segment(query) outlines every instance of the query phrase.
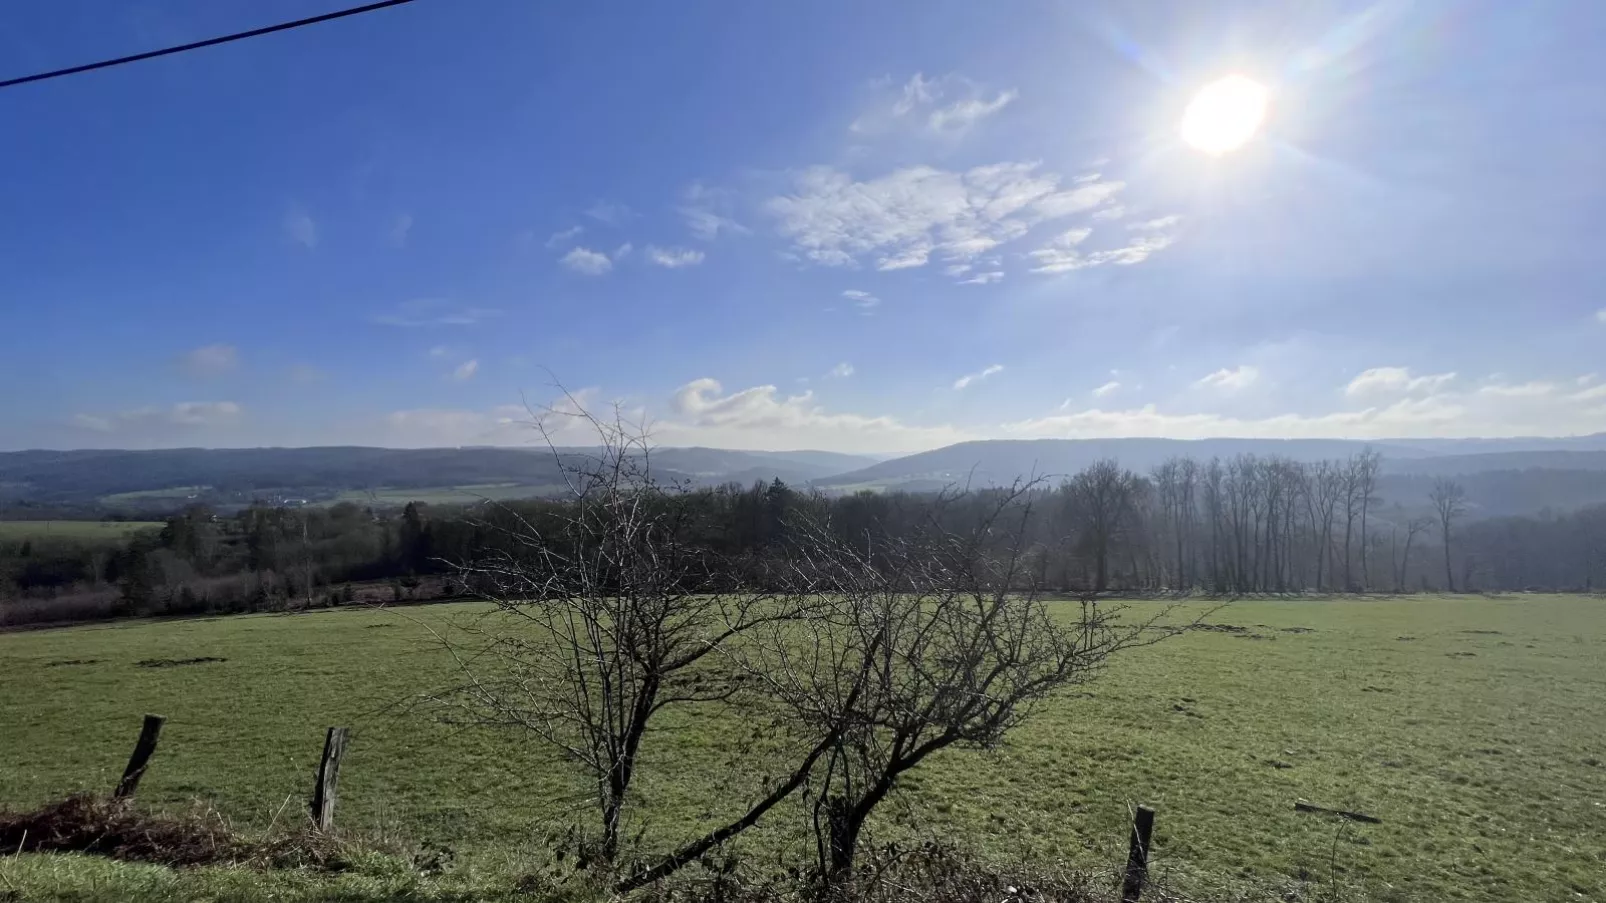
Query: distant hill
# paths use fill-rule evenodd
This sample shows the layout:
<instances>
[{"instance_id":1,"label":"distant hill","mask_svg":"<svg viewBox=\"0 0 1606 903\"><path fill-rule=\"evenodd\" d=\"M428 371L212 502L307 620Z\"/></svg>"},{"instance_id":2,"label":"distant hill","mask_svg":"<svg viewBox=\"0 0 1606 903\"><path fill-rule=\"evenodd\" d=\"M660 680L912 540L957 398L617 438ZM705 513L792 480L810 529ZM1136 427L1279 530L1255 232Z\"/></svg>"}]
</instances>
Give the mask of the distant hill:
<instances>
[{"instance_id":1,"label":"distant hill","mask_svg":"<svg viewBox=\"0 0 1606 903\"><path fill-rule=\"evenodd\" d=\"M1054 439L1022 440L986 440L961 443L884 462L822 479L816 484L828 488L902 488L952 485L970 480L978 484L1006 483L1021 475L1070 475L1101 459L1113 458L1129 468L1143 473L1174 456L1190 456L1200 460L1244 454L1279 455L1305 461L1346 457L1370 446L1389 459L1426 457L1430 451L1388 444L1316 439L1217 439L1185 440L1150 438L1076 440Z\"/></svg>"},{"instance_id":2,"label":"distant hill","mask_svg":"<svg viewBox=\"0 0 1606 903\"><path fill-rule=\"evenodd\" d=\"M1421 458L1384 460L1384 472L1438 476L1449 476L1490 471L1515 471L1535 469L1586 471L1606 471L1606 449L1596 451L1546 450L1520 451L1503 451L1468 454L1451 454ZM1606 477L1598 477L1602 483L1606 483Z\"/></svg>"},{"instance_id":3,"label":"distant hill","mask_svg":"<svg viewBox=\"0 0 1606 903\"><path fill-rule=\"evenodd\" d=\"M815 485L828 491L882 490L933 491L957 485L994 485L1032 474L1054 478L1075 473L1100 458L1114 458L1126 467L1144 474L1172 456L1189 456L1200 461L1240 454L1278 455L1304 461L1345 458L1370 447L1384 456L1378 496L1402 518L1428 513L1427 494L1435 477L1453 476L1466 487L1469 512L1474 516L1533 514L1546 510L1566 510L1606 501L1606 448L1591 450L1592 445L1606 446L1606 435L1550 440L1386 440L1382 441L1219 439L998 440L969 442L891 460L815 481ZM1562 448L1545 448L1547 442Z\"/></svg>"},{"instance_id":4,"label":"distant hill","mask_svg":"<svg viewBox=\"0 0 1606 903\"><path fill-rule=\"evenodd\" d=\"M506 448L391 449L367 447L315 447L303 448L31 451L0 453L0 503L57 504L99 502L126 508L171 507L176 501L203 501L215 504L243 504L255 497L321 499L355 491L465 486L498 486L498 497L515 497L518 487L528 487L527 495L541 494L562 483L559 462L548 449ZM874 462L872 458L818 451L750 452L700 448L664 448L652 452L653 472L664 480L704 485L778 478L798 484ZM576 460L590 452L586 448L559 449L565 458Z\"/></svg>"}]
</instances>

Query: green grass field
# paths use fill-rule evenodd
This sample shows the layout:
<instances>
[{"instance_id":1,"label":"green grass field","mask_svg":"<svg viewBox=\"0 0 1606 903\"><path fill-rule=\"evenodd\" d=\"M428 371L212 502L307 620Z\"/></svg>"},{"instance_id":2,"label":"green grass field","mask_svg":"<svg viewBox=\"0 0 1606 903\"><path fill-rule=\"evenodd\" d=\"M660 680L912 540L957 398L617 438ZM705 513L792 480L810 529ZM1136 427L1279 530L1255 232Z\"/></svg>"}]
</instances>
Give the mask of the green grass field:
<instances>
[{"instance_id":1,"label":"green grass field","mask_svg":"<svg viewBox=\"0 0 1606 903\"><path fill-rule=\"evenodd\" d=\"M103 503L110 504L158 500L169 500L180 502L207 492L212 487L206 486L181 486L132 491L110 494L102 497Z\"/></svg>"},{"instance_id":2,"label":"green grass field","mask_svg":"<svg viewBox=\"0 0 1606 903\"><path fill-rule=\"evenodd\" d=\"M53 521L0 521L0 540L11 540L53 538L83 541L121 541L139 530L160 528L164 525L159 522L145 522L75 521L57 520Z\"/></svg>"},{"instance_id":3,"label":"green grass field","mask_svg":"<svg viewBox=\"0 0 1606 903\"><path fill-rule=\"evenodd\" d=\"M424 504L467 504L483 500L502 501L531 498L544 494L553 487L513 483L495 483L413 488L385 488L370 490L350 490L342 492L334 498L318 502L322 506L343 502L390 507L403 507L409 502Z\"/></svg>"},{"instance_id":4,"label":"green grass field","mask_svg":"<svg viewBox=\"0 0 1606 903\"><path fill-rule=\"evenodd\" d=\"M961 841L991 856L1062 859L1108 869L1123 856L1129 803L1158 808L1154 866L1172 882L1204 891L1242 884L1277 886L1335 880L1379 900L1606 900L1606 673L1598 652L1606 638L1606 600L1555 596L1237 602L1209 616L1210 623L1245 629L1203 631L1125 656L1084 694L1055 700L998 752L948 752L910 776L901 802L888 805L876 837L935 836ZM457 605L85 627L0 635L0 804L25 807L76 790L104 791L114 784L147 710L169 716L161 748L139 794L148 806L179 807L204 799L245 827L265 827L278 811L298 812L310 787L325 726L352 725L338 820L347 829L451 846L473 875L511 875L542 851L545 832L574 818L590 819L585 790L549 754L513 736L445 727L406 705L415 694L448 683L452 669L427 629L478 609ZM650 737L641 793L648 845L705 826L732 808L730 793L755 786L766 764L753 756L755 728L703 712L679 722L690 730ZM757 856L797 848L797 813L780 810L742 845ZM60 882L63 857L22 857L9 880L40 888L47 872ZM1379 816L1376 826L1294 811L1297 799ZM185 877L121 866L185 899ZM223 658L224 662L142 668L141 660Z\"/></svg>"}]
</instances>

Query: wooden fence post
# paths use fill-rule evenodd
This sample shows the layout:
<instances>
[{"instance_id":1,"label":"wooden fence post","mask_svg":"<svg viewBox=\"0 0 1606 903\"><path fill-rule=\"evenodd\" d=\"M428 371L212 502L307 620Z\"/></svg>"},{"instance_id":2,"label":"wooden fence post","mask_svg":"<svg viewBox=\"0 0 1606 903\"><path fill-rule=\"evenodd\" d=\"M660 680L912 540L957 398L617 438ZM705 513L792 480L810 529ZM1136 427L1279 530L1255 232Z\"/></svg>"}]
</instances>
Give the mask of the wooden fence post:
<instances>
[{"instance_id":1,"label":"wooden fence post","mask_svg":"<svg viewBox=\"0 0 1606 903\"><path fill-rule=\"evenodd\" d=\"M330 727L327 732L325 745L318 770L311 806L314 823L319 831L331 830L337 798L337 789L340 765L347 743L348 729L344 727Z\"/></svg>"},{"instance_id":2,"label":"wooden fence post","mask_svg":"<svg viewBox=\"0 0 1606 903\"><path fill-rule=\"evenodd\" d=\"M114 798L122 799L133 795L156 749L159 736L165 720L163 716L146 713L138 740L123 774L114 791Z\"/></svg>"},{"instance_id":3,"label":"wooden fence post","mask_svg":"<svg viewBox=\"0 0 1606 903\"><path fill-rule=\"evenodd\" d=\"M1136 810L1129 845L1129 855L1122 888L1122 903L1136 903L1140 898L1147 875L1149 854L1155 813L1152 808L1139 805Z\"/></svg>"}]
</instances>

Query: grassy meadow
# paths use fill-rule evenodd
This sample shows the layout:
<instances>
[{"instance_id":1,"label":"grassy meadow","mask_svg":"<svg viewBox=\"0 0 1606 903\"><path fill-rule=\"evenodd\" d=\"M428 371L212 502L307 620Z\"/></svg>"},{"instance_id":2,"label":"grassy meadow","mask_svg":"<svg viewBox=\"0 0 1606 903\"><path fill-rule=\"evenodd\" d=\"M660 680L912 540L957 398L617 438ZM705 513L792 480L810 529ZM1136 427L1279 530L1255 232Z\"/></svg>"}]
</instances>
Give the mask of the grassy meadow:
<instances>
[{"instance_id":1,"label":"grassy meadow","mask_svg":"<svg viewBox=\"0 0 1606 903\"><path fill-rule=\"evenodd\" d=\"M1096 870L1121 861L1131 803L1158 809L1153 867L1168 881L1206 894L1244 885L1282 888L1334 882L1376 900L1606 900L1606 673L1598 653L1606 636L1606 600L1563 596L1238 601L1208 616L1213 628L1125 655L1084 692L1052 701L999 751L943 753L911 776L874 828L876 839L938 836L1001 858L1064 859ZM179 809L202 799L248 830L302 813L327 725L352 726L337 822L346 830L453 849L459 878L513 876L541 857L548 831L590 816L586 788L546 751L516 736L438 724L410 701L453 680L452 665L432 633L481 610L475 605L451 605L105 625L0 635L0 806L27 807L75 790L107 791L120 773L145 711L170 719L139 797L151 807ZM712 824L764 778L766 731L718 712L698 712L648 741L638 824L649 847ZM96 887L147 881L152 899L208 897L194 882L240 880L112 863L64 866L76 857L22 856L0 864L0 879L25 888L75 888L74 868ZM805 855L799 814L782 807L739 845L757 859ZM1296 799L1377 816L1376 826L1294 811ZM387 886L413 877L348 875L328 880ZM325 899L285 886L278 899ZM329 885L327 899L370 899Z\"/></svg>"},{"instance_id":2,"label":"grassy meadow","mask_svg":"<svg viewBox=\"0 0 1606 903\"><path fill-rule=\"evenodd\" d=\"M141 530L162 528L162 522L131 521L116 522L110 521L26 520L10 521L0 520L0 541L13 540L61 539L84 542L119 542Z\"/></svg>"}]
</instances>

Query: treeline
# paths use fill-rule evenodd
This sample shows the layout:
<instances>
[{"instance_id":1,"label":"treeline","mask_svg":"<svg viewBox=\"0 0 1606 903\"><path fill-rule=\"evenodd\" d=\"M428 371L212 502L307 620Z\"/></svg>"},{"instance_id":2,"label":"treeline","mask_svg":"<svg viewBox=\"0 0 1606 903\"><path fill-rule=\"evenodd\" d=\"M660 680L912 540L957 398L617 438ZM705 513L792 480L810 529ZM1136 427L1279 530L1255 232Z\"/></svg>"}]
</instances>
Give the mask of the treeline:
<instances>
[{"instance_id":1,"label":"treeline","mask_svg":"<svg viewBox=\"0 0 1606 903\"><path fill-rule=\"evenodd\" d=\"M1595 591L1606 576L1606 505L1532 517L1471 518L1460 485L1443 478L1423 486L1423 500L1409 508L1377 501L1379 457L1367 451L1347 459L1313 463L1248 455L1205 461L1177 457L1143 475L1103 460L1065 480L1038 483L1024 496L1022 532L1032 547L1029 580L1051 591L1235 594L1264 593L1560 590ZM458 593L457 567L512 548L525 527L559 522L571 509L562 499L380 511L347 502L327 508L250 507L227 517L193 506L120 546L56 538L0 540L0 624L147 615L280 610L304 606L435 597ZM861 493L835 497L798 490L778 480L662 494L654 504L674 504L681 536L732 561L784 560L798 530L822 530L875 558L877 548L931 527L962 532L987 514L1002 488L943 493ZM762 568L730 578L762 581Z\"/></svg>"},{"instance_id":2,"label":"treeline","mask_svg":"<svg viewBox=\"0 0 1606 903\"><path fill-rule=\"evenodd\" d=\"M324 509L252 506L230 516L220 516L204 506L192 506L168 518L163 526L138 532L121 544L59 536L0 540L0 626L114 617L284 610L288 608L334 605L358 600L394 601L442 594L441 582L422 579L437 567L423 556L425 525L419 506L410 505L400 513L379 513L347 502Z\"/></svg>"}]
</instances>

